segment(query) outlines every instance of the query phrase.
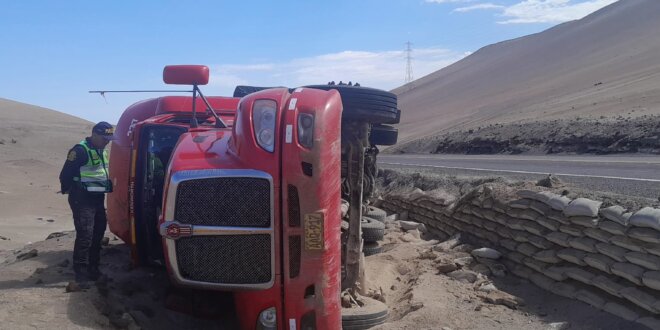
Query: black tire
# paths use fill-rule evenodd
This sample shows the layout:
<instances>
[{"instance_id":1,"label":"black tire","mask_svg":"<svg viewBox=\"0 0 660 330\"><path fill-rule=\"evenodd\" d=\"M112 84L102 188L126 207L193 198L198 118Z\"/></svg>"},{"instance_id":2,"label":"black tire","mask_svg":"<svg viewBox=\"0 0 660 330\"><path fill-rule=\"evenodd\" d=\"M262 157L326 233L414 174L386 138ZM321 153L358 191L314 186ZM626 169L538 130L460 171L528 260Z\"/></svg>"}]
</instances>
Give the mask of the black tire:
<instances>
[{"instance_id":1,"label":"black tire","mask_svg":"<svg viewBox=\"0 0 660 330\"><path fill-rule=\"evenodd\" d=\"M361 224L362 228L362 236L365 242L376 242L382 240L384 236L384 231L385 227L384 223L381 222L368 217L364 217Z\"/></svg>"},{"instance_id":2,"label":"black tire","mask_svg":"<svg viewBox=\"0 0 660 330\"><path fill-rule=\"evenodd\" d=\"M382 90L358 86L338 85L312 85L304 87L326 90L336 89L340 94L343 106L343 111L342 116L346 119L360 120L375 123L379 123L392 122L397 120L397 97L395 94Z\"/></svg>"},{"instance_id":3,"label":"black tire","mask_svg":"<svg viewBox=\"0 0 660 330\"><path fill-rule=\"evenodd\" d=\"M360 330L367 329L382 324L387 320L388 314L387 305L379 301L366 297L361 298L366 304L360 308L342 309L342 330Z\"/></svg>"},{"instance_id":4,"label":"black tire","mask_svg":"<svg viewBox=\"0 0 660 330\"><path fill-rule=\"evenodd\" d=\"M369 137L369 142L373 145L383 145L387 146L396 145L398 138L398 129L391 126L385 125L373 125Z\"/></svg>"},{"instance_id":5,"label":"black tire","mask_svg":"<svg viewBox=\"0 0 660 330\"><path fill-rule=\"evenodd\" d=\"M387 212L379 208L372 206L367 206L367 211L365 215L370 218L383 222L387 216Z\"/></svg>"},{"instance_id":6,"label":"black tire","mask_svg":"<svg viewBox=\"0 0 660 330\"><path fill-rule=\"evenodd\" d=\"M233 97L243 97L250 94L263 90L275 88L285 88L281 86L277 87L264 87L248 86L238 85L240 86L236 86L233 95Z\"/></svg>"},{"instance_id":7,"label":"black tire","mask_svg":"<svg viewBox=\"0 0 660 330\"><path fill-rule=\"evenodd\" d=\"M383 252L383 247L376 242L364 242L363 248L363 252L365 256L369 256L381 253Z\"/></svg>"}]
</instances>

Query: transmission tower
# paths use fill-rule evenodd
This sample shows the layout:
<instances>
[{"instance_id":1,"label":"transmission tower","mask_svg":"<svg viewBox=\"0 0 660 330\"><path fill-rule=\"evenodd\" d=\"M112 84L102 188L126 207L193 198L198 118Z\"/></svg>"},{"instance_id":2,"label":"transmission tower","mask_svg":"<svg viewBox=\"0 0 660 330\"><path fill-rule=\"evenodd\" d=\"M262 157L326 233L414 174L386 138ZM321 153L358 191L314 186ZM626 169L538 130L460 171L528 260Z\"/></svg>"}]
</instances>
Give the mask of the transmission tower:
<instances>
[{"instance_id":1,"label":"transmission tower","mask_svg":"<svg viewBox=\"0 0 660 330\"><path fill-rule=\"evenodd\" d=\"M408 83L413 81L414 80L413 76L412 65L412 47L411 49L412 43L410 42L406 42L406 51L405 49L406 55L406 60L407 64L406 67L406 71L405 82Z\"/></svg>"}]
</instances>

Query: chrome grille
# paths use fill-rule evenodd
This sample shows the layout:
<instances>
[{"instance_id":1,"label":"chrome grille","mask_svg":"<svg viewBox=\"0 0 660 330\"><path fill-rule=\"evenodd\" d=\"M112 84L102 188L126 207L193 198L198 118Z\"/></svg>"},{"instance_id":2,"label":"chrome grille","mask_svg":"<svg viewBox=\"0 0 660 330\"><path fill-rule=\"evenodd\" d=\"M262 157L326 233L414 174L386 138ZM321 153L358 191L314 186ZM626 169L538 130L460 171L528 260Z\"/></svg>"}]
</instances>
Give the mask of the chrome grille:
<instances>
[{"instance_id":1,"label":"chrome grille","mask_svg":"<svg viewBox=\"0 0 660 330\"><path fill-rule=\"evenodd\" d=\"M223 236L196 236L181 238L176 241L176 250L179 272L184 279L203 282L229 284L250 284L267 283L272 280L271 265L271 242L270 235L225 235Z\"/></svg>"},{"instance_id":2,"label":"chrome grille","mask_svg":"<svg viewBox=\"0 0 660 330\"><path fill-rule=\"evenodd\" d=\"M177 191L175 213L175 219L181 223L210 226L259 227L269 227L271 218L270 183L268 179L248 177L219 177L217 178L205 178L181 181L178 186Z\"/></svg>"}]
</instances>

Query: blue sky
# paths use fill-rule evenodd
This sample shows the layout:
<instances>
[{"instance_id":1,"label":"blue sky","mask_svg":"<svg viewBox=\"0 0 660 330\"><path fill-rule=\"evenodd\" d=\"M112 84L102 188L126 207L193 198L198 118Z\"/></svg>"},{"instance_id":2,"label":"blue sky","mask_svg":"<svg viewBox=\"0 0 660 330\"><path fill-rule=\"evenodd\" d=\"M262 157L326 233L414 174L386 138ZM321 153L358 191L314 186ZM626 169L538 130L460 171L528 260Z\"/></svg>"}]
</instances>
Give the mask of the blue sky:
<instances>
[{"instance_id":1,"label":"blue sky","mask_svg":"<svg viewBox=\"0 0 660 330\"><path fill-rule=\"evenodd\" d=\"M50 108L90 120L116 122L127 105L142 99L157 96L153 94L107 94L105 100L97 94L88 94L88 90L139 89L165 89L175 87L162 84L162 68L168 64L207 64L211 69L211 83L202 89L208 95L230 95L236 83L263 86L282 85L291 87L334 80L357 81L366 86L389 89L402 85L405 77L405 41L413 42L413 72L415 79L455 62L486 45L542 31L561 22L580 18L617 0L399 0L267 1L12 1L0 0L0 97Z\"/></svg>"}]
</instances>

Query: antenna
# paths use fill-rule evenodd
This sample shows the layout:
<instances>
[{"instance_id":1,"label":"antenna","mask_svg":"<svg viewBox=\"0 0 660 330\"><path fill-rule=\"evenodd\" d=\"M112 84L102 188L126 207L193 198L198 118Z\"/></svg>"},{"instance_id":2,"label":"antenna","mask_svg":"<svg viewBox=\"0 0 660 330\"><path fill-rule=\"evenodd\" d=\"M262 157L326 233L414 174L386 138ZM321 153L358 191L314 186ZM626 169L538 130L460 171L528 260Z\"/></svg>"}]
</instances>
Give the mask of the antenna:
<instances>
[{"instance_id":1,"label":"antenna","mask_svg":"<svg viewBox=\"0 0 660 330\"><path fill-rule=\"evenodd\" d=\"M405 83L409 83L413 81L414 80L413 76L412 65L412 47L411 49L412 43L408 41L408 42L405 43L406 47L406 70Z\"/></svg>"}]
</instances>

